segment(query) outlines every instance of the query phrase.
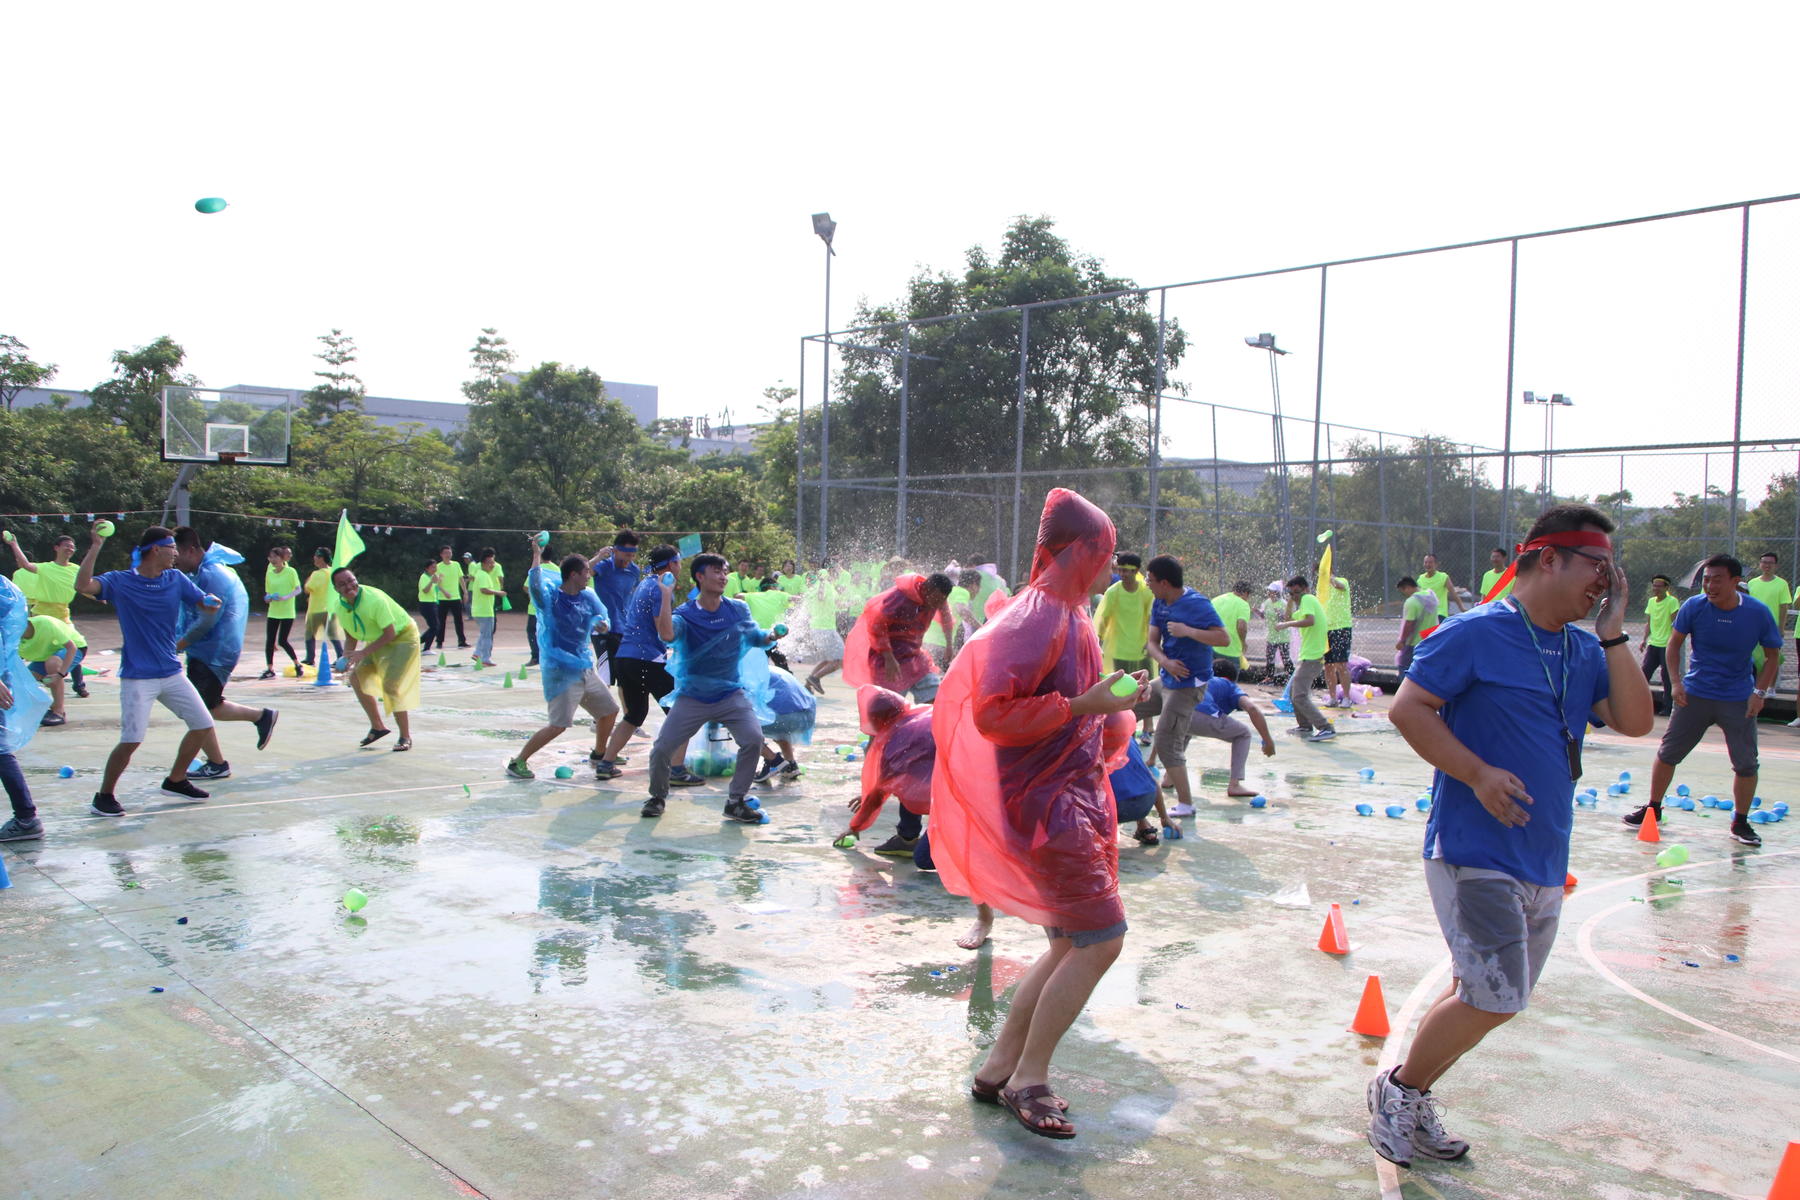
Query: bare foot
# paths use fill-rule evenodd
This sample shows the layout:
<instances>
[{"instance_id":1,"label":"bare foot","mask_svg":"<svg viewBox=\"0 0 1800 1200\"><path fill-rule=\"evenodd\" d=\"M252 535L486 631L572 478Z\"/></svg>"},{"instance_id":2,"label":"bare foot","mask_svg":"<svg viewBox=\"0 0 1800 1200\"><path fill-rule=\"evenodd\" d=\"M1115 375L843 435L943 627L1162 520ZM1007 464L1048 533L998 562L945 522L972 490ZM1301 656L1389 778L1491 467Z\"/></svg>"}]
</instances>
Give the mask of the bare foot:
<instances>
[{"instance_id":1,"label":"bare foot","mask_svg":"<svg viewBox=\"0 0 1800 1200\"><path fill-rule=\"evenodd\" d=\"M967 950L979 949L988 939L991 931L992 917L977 918L966 933L957 939L955 944L960 948Z\"/></svg>"},{"instance_id":2,"label":"bare foot","mask_svg":"<svg viewBox=\"0 0 1800 1200\"><path fill-rule=\"evenodd\" d=\"M1243 787L1240 785L1234 784L1228 787L1227 796L1243 798L1253 797L1258 794L1255 790Z\"/></svg>"}]
</instances>

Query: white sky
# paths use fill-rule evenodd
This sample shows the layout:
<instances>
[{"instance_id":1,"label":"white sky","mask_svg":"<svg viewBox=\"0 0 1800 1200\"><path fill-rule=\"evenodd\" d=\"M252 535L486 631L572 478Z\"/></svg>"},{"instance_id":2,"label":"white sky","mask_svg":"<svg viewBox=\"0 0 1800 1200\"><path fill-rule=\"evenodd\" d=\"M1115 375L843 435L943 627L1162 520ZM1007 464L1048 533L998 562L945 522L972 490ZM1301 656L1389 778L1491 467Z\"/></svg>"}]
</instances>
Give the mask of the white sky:
<instances>
[{"instance_id":1,"label":"white sky","mask_svg":"<svg viewBox=\"0 0 1800 1200\"><path fill-rule=\"evenodd\" d=\"M318 334L335 325L355 336L371 393L454 400L477 329L497 325L528 363L551 358L660 387L664 414L753 413L763 386L798 377L798 338L823 324L822 257L808 214L828 209L839 222L833 318L846 325L858 295L892 300L921 265L957 270L969 244L994 246L1015 214L1049 214L1074 245L1146 285L1800 191L1793 153L1792 51L1800 25L1793 5L1381 5L1020 4L794 5L392 4L290 6L117 4L15 6L8 18L7 298L0 326L61 367L59 385L83 389L108 376L111 351L172 334L206 384L310 385ZM1558 415L1559 446L1729 436L1736 328L1736 215L1692 223L1522 250L1518 390L1567 391L1579 406ZM1333 275L1324 411L1333 420L1499 443L1503 410L1506 262L1504 249ZM1240 338L1267 329L1297 351L1283 362L1286 404L1311 415L1316 277L1170 297L1195 346L1178 378L1209 400L1265 406L1267 369ZM1800 362L1790 335L1800 311L1800 205L1754 217L1749 434L1791 435ZM1209 454L1197 431L1171 417L1172 455ZM1530 411L1515 445L1536 446L1541 418ZM209 218L190 206L209 194L232 204Z\"/></svg>"}]
</instances>

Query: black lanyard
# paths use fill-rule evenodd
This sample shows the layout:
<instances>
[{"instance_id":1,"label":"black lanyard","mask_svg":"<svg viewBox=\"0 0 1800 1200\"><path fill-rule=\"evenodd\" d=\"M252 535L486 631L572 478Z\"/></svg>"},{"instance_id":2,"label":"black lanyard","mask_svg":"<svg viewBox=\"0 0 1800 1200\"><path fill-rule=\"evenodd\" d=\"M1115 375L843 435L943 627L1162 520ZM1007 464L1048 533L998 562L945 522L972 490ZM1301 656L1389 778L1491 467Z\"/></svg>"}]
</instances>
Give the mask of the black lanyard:
<instances>
[{"instance_id":1,"label":"black lanyard","mask_svg":"<svg viewBox=\"0 0 1800 1200\"><path fill-rule=\"evenodd\" d=\"M1582 775L1581 746L1568 725L1565 702L1568 684L1569 642L1567 624L1561 631L1561 685L1560 690L1543 661L1543 650L1538 641L1535 629L1524 607L1515 595L1508 598L1511 608L1521 616L1555 706L1558 721L1565 735L1565 747L1571 782L1577 782Z\"/></svg>"}]
</instances>

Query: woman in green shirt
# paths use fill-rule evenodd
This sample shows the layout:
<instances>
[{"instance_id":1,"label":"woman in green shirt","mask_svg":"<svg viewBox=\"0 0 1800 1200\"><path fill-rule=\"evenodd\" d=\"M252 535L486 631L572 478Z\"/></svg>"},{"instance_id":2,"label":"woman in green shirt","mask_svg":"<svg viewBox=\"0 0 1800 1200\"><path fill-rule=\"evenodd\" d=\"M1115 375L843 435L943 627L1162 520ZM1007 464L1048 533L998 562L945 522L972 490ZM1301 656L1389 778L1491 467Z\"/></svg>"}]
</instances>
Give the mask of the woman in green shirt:
<instances>
[{"instance_id":1,"label":"woman in green shirt","mask_svg":"<svg viewBox=\"0 0 1800 1200\"><path fill-rule=\"evenodd\" d=\"M264 598L268 605L265 626L265 654L266 668L259 678L265 680L277 677L273 665L275 649L278 644L290 658L295 678L303 678L305 674L298 655L288 638L296 613L295 599L303 589L298 571L291 566L292 548L282 545L270 548L265 576Z\"/></svg>"}]
</instances>

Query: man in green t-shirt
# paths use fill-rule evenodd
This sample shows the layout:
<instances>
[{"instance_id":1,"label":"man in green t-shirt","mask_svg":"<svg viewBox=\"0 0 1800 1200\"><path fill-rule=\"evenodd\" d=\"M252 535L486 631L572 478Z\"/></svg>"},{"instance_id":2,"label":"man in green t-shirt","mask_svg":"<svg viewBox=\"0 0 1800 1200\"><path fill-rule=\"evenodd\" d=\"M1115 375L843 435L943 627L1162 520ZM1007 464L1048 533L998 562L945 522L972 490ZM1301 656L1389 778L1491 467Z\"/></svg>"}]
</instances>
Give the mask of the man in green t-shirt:
<instances>
[{"instance_id":1,"label":"man in green t-shirt","mask_svg":"<svg viewBox=\"0 0 1800 1200\"><path fill-rule=\"evenodd\" d=\"M1434 554L1426 553L1423 558L1423 571L1416 577L1419 587L1432 591L1436 597L1437 602L1434 625L1451 615L1450 605L1453 601L1458 612L1467 610L1453 581L1447 573L1438 569L1438 562ZM1424 631L1429 634L1430 626Z\"/></svg>"},{"instance_id":2,"label":"man in green t-shirt","mask_svg":"<svg viewBox=\"0 0 1800 1200\"><path fill-rule=\"evenodd\" d=\"M265 627L265 670L259 678L265 680L275 678L274 655L278 645L289 656L296 679L304 677L305 671L300 665L299 655L289 641L289 636L296 614L295 598L304 590L298 570L291 565L292 547L279 545L269 549L265 574L264 599L267 604Z\"/></svg>"},{"instance_id":3,"label":"man in green t-shirt","mask_svg":"<svg viewBox=\"0 0 1800 1200\"><path fill-rule=\"evenodd\" d=\"M1327 646L1323 667L1328 707L1349 709L1355 707L1350 693L1351 685L1348 663L1352 646L1353 622L1351 593L1348 579L1333 575L1328 599L1325 603Z\"/></svg>"},{"instance_id":4,"label":"man in green t-shirt","mask_svg":"<svg viewBox=\"0 0 1800 1200\"><path fill-rule=\"evenodd\" d=\"M76 545L72 536L62 533L53 541L53 560L34 564L16 539L8 540L17 568L12 579L27 599L28 612L32 615L47 615L73 625L70 607L75 595L75 580L80 568L74 560ZM83 680L83 671L78 661L69 671L69 680L77 697L86 698L89 694ZM83 639L77 644L86 647ZM60 705L54 711L62 712Z\"/></svg>"},{"instance_id":5,"label":"man in green t-shirt","mask_svg":"<svg viewBox=\"0 0 1800 1200\"><path fill-rule=\"evenodd\" d=\"M1422 589L1412 576L1404 576L1397 582L1397 589L1404 598L1402 614L1403 622L1399 638L1395 645L1397 670L1403 683L1409 670L1415 649L1426 632L1438 623L1436 609L1437 599L1435 593Z\"/></svg>"},{"instance_id":6,"label":"man in green t-shirt","mask_svg":"<svg viewBox=\"0 0 1800 1200\"><path fill-rule=\"evenodd\" d=\"M1778 558L1774 552L1764 552L1759 559L1759 574L1746 581L1744 587L1752 597L1763 603L1775 618L1777 630L1785 630L1788 611L1794 597L1787 580L1777 576ZM1753 651L1752 664L1754 670L1760 671L1765 659L1760 645Z\"/></svg>"},{"instance_id":7,"label":"man in green t-shirt","mask_svg":"<svg viewBox=\"0 0 1800 1200\"><path fill-rule=\"evenodd\" d=\"M1252 614L1251 605L1254 589L1251 581L1239 580L1233 585L1232 589L1213 598L1212 604L1229 638L1226 645L1215 650L1214 659L1225 658L1241 667L1248 635L1249 621Z\"/></svg>"},{"instance_id":8,"label":"man in green t-shirt","mask_svg":"<svg viewBox=\"0 0 1800 1200\"><path fill-rule=\"evenodd\" d=\"M1656 670L1662 671L1662 698L1656 715L1668 715L1671 710L1671 678L1665 653L1673 630L1673 622L1682 602L1668 592L1673 583L1667 576L1658 574L1651 579L1651 597L1644 602L1647 622L1645 635L1639 641L1642 668L1647 681L1653 680Z\"/></svg>"},{"instance_id":9,"label":"man in green t-shirt","mask_svg":"<svg viewBox=\"0 0 1800 1200\"><path fill-rule=\"evenodd\" d=\"M1478 602L1487 602L1491 599L1498 600L1511 593L1512 587L1510 581L1502 594L1490 596L1499 580L1504 575L1509 563L1509 555L1502 547L1494 547L1490 552L1490 568L1482 578Z\"/></svg>"},{"instance_id":10,"label":"man in green t-shirt","mask_svg":"<svg viewBox=\"0 0 1800 1200\"><path fill-rule=\"evenodd\" d=\"M443 545L438 550L439 564L437 568L439 615L439 650L443 649L443 637L450 621L454 621L459 648L469 648L463 621L463 606L465 598L465 568L457 559L452 545Z\"/></svg>"},{"instance_id":11,"label":"man in green t-shirt","mask_svg":"<svg viewBox=\"0 0 1800 1200\"><path fill-rule=\"evenodd\" d=\"M1324 607L1310 589L1305 575L1297 575L1287 581L1286 589L1290 604L1291 619L1280 622L1278 628L1284 630L1296 628L1301 630L1300 660L1289 686L1289 697L1298 724L1291 731L1315 742L1329 740L1337 736L1334 727L1318 708L1311 695L1312 686L1322 675L1324 657L1328 649L1327 616Z\"/></svg>"},{"instance_id":12,"label":"man in green t-shirt","mask_svg":"<svg viewBox=\"0 0 1800 1200\"><path fill-rule=\"evenodd\" d=\"M66 724L64 678L76 672L85 652L86 642L71 623L46 614L29 617L17 652L33 675L47 684L52 698L51 707L40 720L40 725L52 727Z\"/></svg>"},{"instance_id":13,"label":"man in green t-shirt","mask_svg":"<svg viewBox=\"0 0 1800 1200\"><path fill-rule=\"evenodd\" d=\"M482 547L478 562L470 568L467 574L467 586L470 599L471 615L476 622L478 634L473 658L481 667L494 667L493 654L495 632L497 624L496 604L505 594L504 570L496 561L496 550L492 547Z\"/></svg>"},{"instance_id":14,"label":"man in green t-shirt","mask_svg":"<svg viewBox=\"0 0 1800 1200\"><path fill-rule=\"evenodd\" d=\"M1153 595L1142 579L1142 560L1138 554L1126 552L1116 555L1115 569L1119 577L1103 594L1095 614L1094 622L1109 669L1130 672L1147 669L1149 665L1146 648Z\"/></svg>"}]
</instances>

